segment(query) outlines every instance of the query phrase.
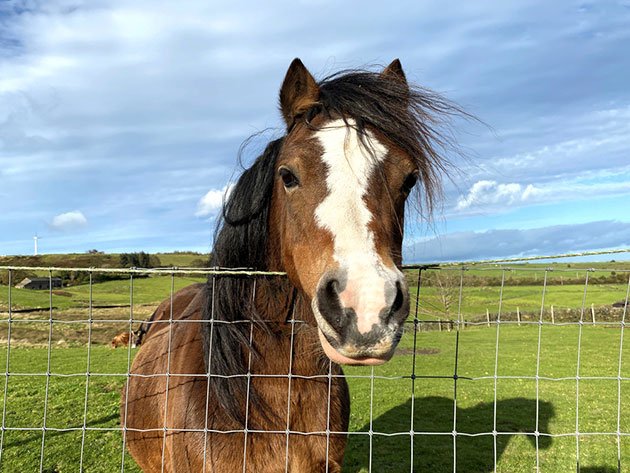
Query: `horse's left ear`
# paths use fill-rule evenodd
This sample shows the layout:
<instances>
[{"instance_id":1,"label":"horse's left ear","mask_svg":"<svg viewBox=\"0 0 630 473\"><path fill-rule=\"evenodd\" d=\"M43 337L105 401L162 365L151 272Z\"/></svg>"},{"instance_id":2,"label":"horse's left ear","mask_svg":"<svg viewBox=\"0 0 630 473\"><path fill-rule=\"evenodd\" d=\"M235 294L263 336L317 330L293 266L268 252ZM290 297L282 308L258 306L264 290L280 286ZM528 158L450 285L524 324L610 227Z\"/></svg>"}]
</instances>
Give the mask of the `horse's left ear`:
<instances>
[{"instance_id":1,"label":"horse's left ear","mask_svg":"<svg viewBox=\"0 0 630 473\"><path fill-rule=\"evenodd\" d=\"M399 81L403 84L407 85L407 81L406 76L403 70L400 60L397 58L390 63L382 72L381 74L385 77L391 78Z\"/></svg>"},{"instance_id":2,"label":"horse's left ear","mask_svg":"<svg viewBox=\"0 0 630 473\"><path fill-rule=\"evenodd\" d=\"M287 72L280 91L280 106L287 128L290 129L294 123L296 117L310 108L319 100L319 87L313 77L303 64L300 59L296 58L292 62Z\"/></svg>"}]
</instances>

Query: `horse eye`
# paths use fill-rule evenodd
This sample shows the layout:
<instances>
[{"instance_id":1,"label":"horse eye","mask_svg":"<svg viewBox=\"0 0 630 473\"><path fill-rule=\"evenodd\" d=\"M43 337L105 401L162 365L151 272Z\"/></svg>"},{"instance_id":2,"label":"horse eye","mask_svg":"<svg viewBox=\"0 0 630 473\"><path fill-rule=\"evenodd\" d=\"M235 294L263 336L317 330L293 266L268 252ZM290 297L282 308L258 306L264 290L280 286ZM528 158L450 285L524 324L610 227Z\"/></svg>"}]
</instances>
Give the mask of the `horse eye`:
<instances>
[{"instance_id":1,"label":"horse eye","mask_svg":"<svg viewBox=\"0 0 630 473\"><path fill-rule=\"evenodd\" d=\"M409 194L417 182L418 180L418 176L417 172L413 172L406 177L401 189L404 194Z\"/></svg>"},{"instance_id":2,"label":"horse eye","mask_svg":"<svg viewBox=\"0 0 630 473\"><path fill-rule=\"evenodd\" d=\"M286 189L290 189L295 187L299 185L299 181L295 175L292 171L285 167L281 167L278 171L281 178Z\"/></svg>"}]
</instances>

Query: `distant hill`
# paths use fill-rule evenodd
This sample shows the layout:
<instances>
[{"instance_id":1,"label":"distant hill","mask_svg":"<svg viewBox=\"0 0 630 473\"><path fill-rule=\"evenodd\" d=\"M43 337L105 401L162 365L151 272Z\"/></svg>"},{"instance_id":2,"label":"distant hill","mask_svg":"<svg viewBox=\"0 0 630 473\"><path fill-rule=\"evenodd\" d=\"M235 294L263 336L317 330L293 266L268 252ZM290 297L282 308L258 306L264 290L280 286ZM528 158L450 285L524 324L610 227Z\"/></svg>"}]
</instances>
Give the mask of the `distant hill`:
<instances>
[{"instance_id":1,"label":"distant hill","mask_svg":"<svg viewBox=\"0 0 630 473\"><path fill-rule=\"evenodd\" d=\"M60 267L67 268L76 267L115 268L121 267L120 254L112 253L75 253L73 254L46 254L35 256L0 256L0 266L25 266ZM172 252L170 253L156 253L151 255L159 258L159 267L205 267L211 255L195 252Z\"/></svg>"},{"instance_id":2,"label":"distant hill","mask_svg":"<svg viewBox=\"0 0 630 473\"><path fill-rule=\"evenodd\" d=\"M158 253L154 254L159 258L162 267L171 267L175 266L180 267L207 267L211 255L209 253L187 252L173 252L171 253Z\"/></svg>"}]
</instances>

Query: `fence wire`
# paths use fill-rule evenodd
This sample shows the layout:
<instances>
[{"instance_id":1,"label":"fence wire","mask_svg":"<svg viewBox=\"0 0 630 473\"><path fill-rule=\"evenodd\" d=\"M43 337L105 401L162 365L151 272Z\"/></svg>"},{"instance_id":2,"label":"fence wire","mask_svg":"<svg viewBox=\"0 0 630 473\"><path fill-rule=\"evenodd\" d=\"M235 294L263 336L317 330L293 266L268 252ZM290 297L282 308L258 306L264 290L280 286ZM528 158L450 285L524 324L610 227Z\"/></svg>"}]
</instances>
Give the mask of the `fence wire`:
<instances>
[{"instance_id":1,"label":"fence wire","mask_svg":"<svg viewBox=\"0 0 630 473\"><path fill-rule=\"evenodd\" d=\"M264 273L240 269L130 269L0 267L7 276L0 298L0 324L6 334L0 357L5 356L0 441L0 468L4 471L54 471L61 466L80 471L139 471L127 450L128 432L155 432L163 435L161 471L165 471L168 433L193 432L203 433L203 469L209 468L208 436L215 434L243 434L243 472L252 471L248 465L248 436L266 434L285 435L284 471L291 472L290 443L300 436L325 436L327 460L333 436L348 436L343 471L418 471L447 472L550 471L619 472L630 463L630 417L628 413L630 372L626 367L630 351L623 341L630 293L630 270L616 268L548 267L487 262L483 264L410 266L405 269L413 307L395 358L383 367L349 368L337 375L330 361L326 374L305 376L293 372L295 326L303 322L290 313L290 355L287 373L253 373L251 349L247 355L247 373L228 375L171 372L171 349L173 325L200 322L175 318L172 302L178 287L204 279L213 287L217 276L251 277L283 277L283 273ZM207 403L203 429L181 429L168 424L169 385L179 378L207 380L206 398L211 397L210 379L247 378L244 429L221 430L209 426ZM131 341L140 324L168 324L166 372L149 374L131 373L132 362L137 350L129 342L124 350L105 347L109 338L125 332ZM132 377L165 379L163 426L142 430L127 426L127 404L119 407L121 389L129 400L129 381ZM251 427L250 390L253 379L287 379L285 430L266 430ZM310 378L327 382L326 429L292 429L291 418L293 383ZM348 432L331 429L331 400L333 380L344 377L350 386L352 411ZM17 271L45 272L50 284L46 295L15 288ZM85 286L53 289L53 273L87 273ZM210 300L210 332L222 323L248 323L250 344L254 339L254 323L249 320L229 322L214 319L214 300ZM164 298L171 301L168 320L145 320ZM121 282L95 283L95 277L104 274L126 278ZM146 281L168 281L158 294ZM126 286L127 296L116 293Z\"/></svg>"}]
</instances>

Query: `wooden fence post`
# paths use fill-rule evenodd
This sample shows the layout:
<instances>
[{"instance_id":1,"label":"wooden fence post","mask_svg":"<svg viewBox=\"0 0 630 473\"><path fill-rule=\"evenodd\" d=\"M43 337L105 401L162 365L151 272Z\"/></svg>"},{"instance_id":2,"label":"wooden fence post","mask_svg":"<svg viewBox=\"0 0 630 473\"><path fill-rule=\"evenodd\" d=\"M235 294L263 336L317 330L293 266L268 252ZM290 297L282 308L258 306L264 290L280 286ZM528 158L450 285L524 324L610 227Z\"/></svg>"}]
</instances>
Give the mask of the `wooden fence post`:
<instances>
[{"instance_id":1,"label":"wooden fence post","mask_svg":"<svg viewBox=\"0 0 630 473\"><path fill-rule=\"evenodd\" d=\"M519 307L517 305L517 316L518 326L522 325L521 324L521 316Z\"/></svg>"},{"instance_id":2,"label":"wooden fence post","mask_svg":"<svg viewBox=\"0 0 630 473\"><path fill-rule=\"evenodd\" d=\"M555 324L555 322L554 307L555 306L551 305L551 316L552 324Z\"/></svg>"},{"instance_id":3,"label":"wooden fence post","mask_svg":"<svg viewBox=\"0 0 630 473\"><path fill-rule=\"evenodd\" d=\"M591 310L592 320L593 325L595 325L596 321L595 320L595 316L594 305L592 302L591 306Z\"/></svg>"},{"instance_id":4,"label":"wooden fence post","mask_svg":"<svg viewBox=\"0 0 630 473\"><path fill-rule=\"evenodd\" d=\"M489 311L486 307L486 312L487 326L490 327L490 316Z\"/></svg>"}]
</instances>

